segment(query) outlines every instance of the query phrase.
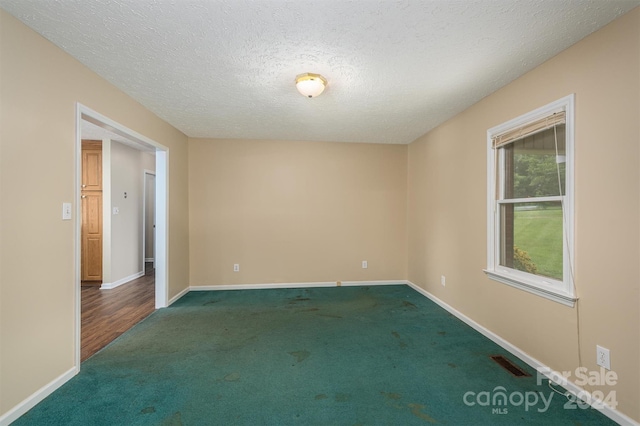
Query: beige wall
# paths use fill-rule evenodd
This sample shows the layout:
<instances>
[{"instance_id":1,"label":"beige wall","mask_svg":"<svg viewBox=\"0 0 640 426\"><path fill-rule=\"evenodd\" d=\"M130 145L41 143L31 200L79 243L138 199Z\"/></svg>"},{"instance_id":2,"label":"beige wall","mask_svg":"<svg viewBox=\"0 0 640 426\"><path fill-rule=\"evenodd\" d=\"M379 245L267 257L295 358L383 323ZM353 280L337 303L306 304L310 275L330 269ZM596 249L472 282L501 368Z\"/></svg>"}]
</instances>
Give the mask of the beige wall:
<instances>
[{"instance_id":1,"label":"beige wall","mask_svg":"<svg viewBox=\"0 0 640 426\"><path fill-rule=\"evenodd\" d=\"M61 203L74 201L76 117L76 101L169 148L169 298L188 286L188 251L187 138L182 134L5 12L0 9L0 97L0 218L0 416L45 385L73 367L75 351L74 312L75 271L74 256L74 221L61 221Z\"/></svg>"},{"instance_id":2,"label":"beige wall","mask_svg":"<svg viewBox=\"0 0 640 426\"><path fill-rule=\"evenodd\" d=\"M580 345L582 365L596 371L595 356L596 344L611 349L611 366L620 376L618 386L600 388L606 393L616 390L620 411L640 422L640 272L638 268L640 257L639 235L640 199L640 9L636 9L480 102L410 145L408 172L409 279L553 369L574 371L578 364L577 310L541 298L490 280L481 272L486 266L486 130L496 125L572 93L576 96L575 162L576 166L576 232L575 273L579 302ZM440 286L440 275L447 275L447 287Z\"/></svg>"},{"instance_id":3,"label":"beige wall","mask_svg":"<svg viewBox=\"0 0 640 426\"><path fill-rule=\"evenodd\" d=\"M315 282L361 280L397 280L406 277L406 182L407 146L394 145L287 142L282 141L218 140L189 139L190 236L190 282L192 286L242 284ZM233 263L240 263L240 272L233 273ZM361 269L362 260L368 260L369 269Z\"/></svg>"}]
</instances>

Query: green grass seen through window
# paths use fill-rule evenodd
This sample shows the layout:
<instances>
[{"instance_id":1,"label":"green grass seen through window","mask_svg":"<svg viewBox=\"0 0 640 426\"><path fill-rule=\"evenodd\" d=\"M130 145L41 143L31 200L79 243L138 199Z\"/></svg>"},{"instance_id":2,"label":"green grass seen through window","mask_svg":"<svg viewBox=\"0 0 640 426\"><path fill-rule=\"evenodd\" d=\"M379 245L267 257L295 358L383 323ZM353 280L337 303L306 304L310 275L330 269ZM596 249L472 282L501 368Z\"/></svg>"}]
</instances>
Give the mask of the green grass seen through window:
<instances>
[{"instance_id":1,"label":"green grass seen through window","mask_svg":"<svg viewBox=\"0 0 640 426\"><path fill-rule=\"evenodd\" d=\"M514 245L528 253L533 263L537 266L538 274L560 280L563 278L563 227L562 210L555 208L546 209L515 211L514 230Z\"/></svg>"}]
</instances>

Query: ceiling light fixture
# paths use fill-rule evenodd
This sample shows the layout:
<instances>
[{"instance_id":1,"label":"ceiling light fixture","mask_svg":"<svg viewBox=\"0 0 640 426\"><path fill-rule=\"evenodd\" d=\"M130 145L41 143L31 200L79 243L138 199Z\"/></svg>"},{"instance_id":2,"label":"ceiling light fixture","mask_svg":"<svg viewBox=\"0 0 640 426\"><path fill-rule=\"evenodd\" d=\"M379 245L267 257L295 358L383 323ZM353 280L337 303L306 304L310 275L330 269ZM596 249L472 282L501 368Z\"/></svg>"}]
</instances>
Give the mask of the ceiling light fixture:
<instances>
[{"instance_id":1,"label":"ceiling light fixture","mask_svg":"<svg viewBox=\"0 0 640 426\"><path fill-rule=\"evenodd\" d=\"M310 73L305 73L297 76L295 80L297 89L301 94L307 97L312 98L317 96L321 94L324 90L328 81L322 76L318 74Z\"/></svg>"}]
</instances>

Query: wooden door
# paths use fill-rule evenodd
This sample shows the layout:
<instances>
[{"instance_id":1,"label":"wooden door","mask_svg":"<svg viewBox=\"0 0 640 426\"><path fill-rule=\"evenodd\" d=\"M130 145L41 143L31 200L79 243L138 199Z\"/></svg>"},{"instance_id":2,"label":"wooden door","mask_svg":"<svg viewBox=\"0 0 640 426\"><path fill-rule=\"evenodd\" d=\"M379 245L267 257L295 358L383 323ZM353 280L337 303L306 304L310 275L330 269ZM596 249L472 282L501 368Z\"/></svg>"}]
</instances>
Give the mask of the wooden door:
<instances>
[{"instance_id":1,"label":"wooden door","mask_svg":"<svg viewBox=\"0 0 640 426\"><path fill-rule=\"evenodd\" d=\"M102 147L100 141L86 141L82 140L82 180L81 197L82 213L81 236L81 281L86 282L94 282L98 283L102 281L102 217L103 213L102 202Z\"/></svg>"}]
</instances>

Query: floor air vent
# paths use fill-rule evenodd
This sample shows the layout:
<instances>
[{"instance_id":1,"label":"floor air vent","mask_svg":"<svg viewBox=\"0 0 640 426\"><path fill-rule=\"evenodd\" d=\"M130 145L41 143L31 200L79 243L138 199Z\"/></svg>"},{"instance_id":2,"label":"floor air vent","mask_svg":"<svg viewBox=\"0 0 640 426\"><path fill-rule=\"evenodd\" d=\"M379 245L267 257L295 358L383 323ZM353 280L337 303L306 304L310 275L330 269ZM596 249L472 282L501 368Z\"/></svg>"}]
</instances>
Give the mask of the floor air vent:
<instances>
[{"instance_id":1,"label":"floor air vent","mask_svg":"<svg viewBox=\"0 0 640 426\"><path fill-rule=\"evenodd\" d=\"M493 355L489 357L493 360L515 377L531 377L531 375L527 372L502 355Z\"/></svg>"}]
</instances>

